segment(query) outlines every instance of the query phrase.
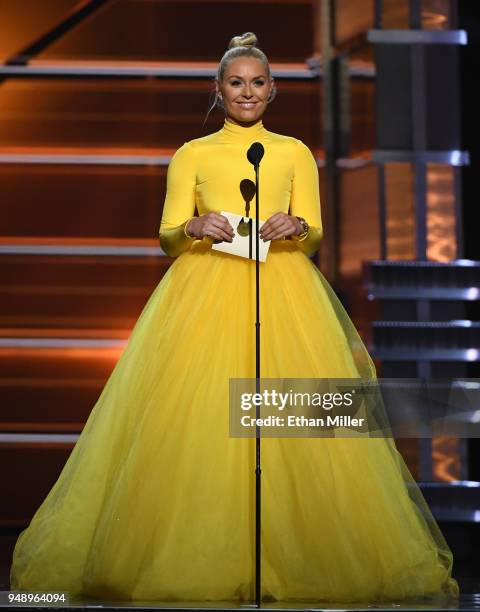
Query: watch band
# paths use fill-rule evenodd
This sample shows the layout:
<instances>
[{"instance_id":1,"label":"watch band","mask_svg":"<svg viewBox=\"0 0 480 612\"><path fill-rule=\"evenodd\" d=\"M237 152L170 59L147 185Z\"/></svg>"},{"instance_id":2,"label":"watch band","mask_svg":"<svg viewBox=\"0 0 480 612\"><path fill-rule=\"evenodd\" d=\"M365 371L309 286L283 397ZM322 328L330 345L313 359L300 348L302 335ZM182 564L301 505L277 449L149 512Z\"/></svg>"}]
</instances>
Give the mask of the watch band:
<instances>
[{"instance_id":1,"label":"watch band","mask_svg":"<svg viewBox=\"0 0 480 612\"><path fill-rule=\"evenodd\" d=\"M294 240L300 240L305 239L307 235L309 230L309 225L307 221L302 217L298 216L296 216L303 228L303 232L301 234L297 235L291 235L291 239Z\"/></svg>"}]
</instances>

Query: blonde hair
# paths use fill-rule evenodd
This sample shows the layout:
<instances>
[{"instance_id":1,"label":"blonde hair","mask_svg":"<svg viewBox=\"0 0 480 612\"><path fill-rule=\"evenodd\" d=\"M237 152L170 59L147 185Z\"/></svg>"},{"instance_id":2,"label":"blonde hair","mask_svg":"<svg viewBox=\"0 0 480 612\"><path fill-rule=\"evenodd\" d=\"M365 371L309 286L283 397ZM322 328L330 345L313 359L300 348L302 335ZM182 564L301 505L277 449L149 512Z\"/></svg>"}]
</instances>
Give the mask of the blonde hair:
<instances>
[{"instance_id":1,"label":"blonde hair","mask_svg":"<svg viewBox=\"0 0 480 612\"><path fill-rule=\"evenodd\" d=\"M253 57L261 61L267 73L268 80L271 78L269 63L265 53L257 46L258 42L257 36L252 32L246 32L241 35L233 37L230 41L227 49L220 61L214 81L220 82L223 81L225 71L229 62L238 57L244 56L249 57ZM203 123L202 128L204 126L208 116L216 105L224 109L223 99L219 97L217 92L215 91L210 94L214 94L215 98L208 111ZM274 83L270 96L266 102L270 102L275 98L277 90Z\"/></svg>"}]
</instances>

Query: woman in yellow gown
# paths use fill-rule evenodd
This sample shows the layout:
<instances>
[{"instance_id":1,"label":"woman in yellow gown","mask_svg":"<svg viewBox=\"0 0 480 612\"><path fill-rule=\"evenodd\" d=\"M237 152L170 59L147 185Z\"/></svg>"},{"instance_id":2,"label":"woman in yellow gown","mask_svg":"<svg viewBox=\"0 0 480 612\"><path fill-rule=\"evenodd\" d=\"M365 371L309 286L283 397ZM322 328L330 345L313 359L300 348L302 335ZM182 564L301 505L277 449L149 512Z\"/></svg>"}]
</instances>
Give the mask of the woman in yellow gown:
<instances>
[{"instance_id":1,"label":"woman in yellow gown","mask_svg":"<svg viewBox=\"0 0 480 612\"><path fill-rule=\"evenodd\" d=\"M245 214L245 202L240 190L242 179L255 180L254 168L245 156L250 144L259 140L266 150L261 165L261 213L263 237L272 241L266 262L260 263L261 377L375 378L375 367L354 326L327 281L308 257L317 250L322 236L317 165L308 147L298 139L268 131L261 118L275 91L266 58L256 46L253 33L234 38L220 64L216 89L226 111L224 126L216 132L184 143L169 164L166 195L159 235L163 250L176 258L148 300L115 367L55 485L16 542L11 571L11 589L64 590L76 595L119 600L198 601L253 601L255 580L255 439L229 437L228 406L229 378L255 377L255 261L212 249L212 240L230 240L231 227L222 210ZM262 597L266 600L352 602L396 600L426 596L458 597L458 585L451 576L452 554L392 439L324 438L262 438ZM307 233L297 217L303 217L309 225ZM255 219L255 201L249 215Z\"/></svg>"}]
</instances>

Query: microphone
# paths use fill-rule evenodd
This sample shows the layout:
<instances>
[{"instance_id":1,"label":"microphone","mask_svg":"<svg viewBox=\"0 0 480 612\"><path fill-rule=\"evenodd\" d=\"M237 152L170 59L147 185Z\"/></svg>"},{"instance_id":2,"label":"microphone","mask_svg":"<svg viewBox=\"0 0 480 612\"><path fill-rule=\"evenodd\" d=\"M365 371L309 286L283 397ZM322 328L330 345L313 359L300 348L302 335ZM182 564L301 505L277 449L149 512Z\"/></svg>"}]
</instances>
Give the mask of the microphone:
<instances>
[{"instance_id":1,"label":"microphone","mask_svg":"<svg viewBox=\"0 0 480 612\"><path fill-rule=\"evenodd\" d=\"M264 155L264 149L263 145L259 142L254 142L250 147L247 152L247 157L249 161L253 164L256 169Z\"/></svg>"}]
</instances>

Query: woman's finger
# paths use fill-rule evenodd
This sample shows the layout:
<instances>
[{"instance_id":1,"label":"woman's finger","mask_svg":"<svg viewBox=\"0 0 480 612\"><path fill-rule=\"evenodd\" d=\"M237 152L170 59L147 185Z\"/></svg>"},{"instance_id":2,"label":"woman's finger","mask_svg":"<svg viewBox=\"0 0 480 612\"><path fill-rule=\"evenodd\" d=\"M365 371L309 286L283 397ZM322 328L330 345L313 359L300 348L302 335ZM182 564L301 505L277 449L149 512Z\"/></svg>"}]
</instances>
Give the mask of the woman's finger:
<instances>
[{"instance_id":1,"label":"woman's finger","mask_svg":"<svg viewBox=\"0 0 480 612\"><path fill-rule=\"evenodd\" d=\"M207 224L204 230L204 235L216 238L222 240L226 240L230 242L233 240L232 234L226 231L220 226L211 224Z\"/></svg>"},{"instance_id":2,"label":"woman's finger","mask_svg":"<svg viewBox=\"0 0 480 612\"><path fill-rule=\"evenodd\" d=\"M280 238L295 232L295 225L290 218L286 220L283 220L276 224L267 231L262 233L262 237L266 240L272 240Z\"/></svg>"}]
</instances>

